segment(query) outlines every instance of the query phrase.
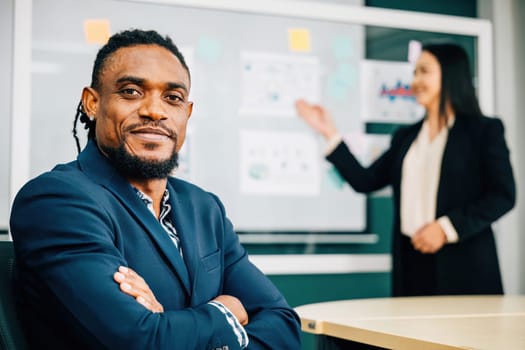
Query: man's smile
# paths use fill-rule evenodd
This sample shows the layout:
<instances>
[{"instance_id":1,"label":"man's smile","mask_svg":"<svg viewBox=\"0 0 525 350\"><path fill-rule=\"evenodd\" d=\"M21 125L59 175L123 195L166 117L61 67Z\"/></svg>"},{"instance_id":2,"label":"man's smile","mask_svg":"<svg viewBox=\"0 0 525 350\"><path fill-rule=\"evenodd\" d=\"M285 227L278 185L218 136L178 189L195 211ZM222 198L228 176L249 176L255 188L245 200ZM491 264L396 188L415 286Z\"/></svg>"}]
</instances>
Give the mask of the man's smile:
<instances>
[{"instance_id":1,"label":"man's smile","mask_svg":"<svg viewBox=\"0 0 525 350\"><path fill-rule=\"evenodd\" d=\"M140 127L129 132L136 138L142 139L146 141L164 141L172 138L171 133L166 130L160 128L148 127Z\"/></svg>"}]
</instances>

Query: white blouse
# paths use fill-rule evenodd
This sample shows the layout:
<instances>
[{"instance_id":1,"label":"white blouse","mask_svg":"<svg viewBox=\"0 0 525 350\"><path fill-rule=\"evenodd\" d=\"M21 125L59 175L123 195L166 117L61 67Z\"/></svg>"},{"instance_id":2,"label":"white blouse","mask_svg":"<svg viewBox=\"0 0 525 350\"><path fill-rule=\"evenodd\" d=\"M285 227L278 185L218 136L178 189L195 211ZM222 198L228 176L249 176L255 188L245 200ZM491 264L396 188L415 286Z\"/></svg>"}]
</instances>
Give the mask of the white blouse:
<instances>
[{"instance_id":1,"label":"white blouse","mask_svg":"<svg viewBox=\"0 0 525 350\"><path fill-rule=\"evenodd\" d=\"M410 147L403 162L401 181L401 205L400 209L401 221L401 233L408 236L412 236L425 225L431 223L435 220L438 189L440 178L442 159L448 136L448 130L454 124L455 118L449 118L448 128L443 127L433 140L430 140L428 121L424 121L420 131ZM458 242L458 234L447 216L436 219L447 236L447 242Z\"/></svg>"}]
</instances>

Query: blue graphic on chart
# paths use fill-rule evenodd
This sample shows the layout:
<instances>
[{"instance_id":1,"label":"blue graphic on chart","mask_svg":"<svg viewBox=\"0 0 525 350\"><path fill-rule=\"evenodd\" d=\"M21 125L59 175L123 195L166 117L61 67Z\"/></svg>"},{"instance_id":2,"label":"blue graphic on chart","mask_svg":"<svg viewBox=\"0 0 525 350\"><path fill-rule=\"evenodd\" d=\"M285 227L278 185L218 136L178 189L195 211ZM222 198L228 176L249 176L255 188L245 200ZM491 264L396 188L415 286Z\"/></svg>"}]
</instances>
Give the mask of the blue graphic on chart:
<instances>
[{"instance_id":1,"label":"blue graphic on chart","mask_svg":"<svg viewBox=\"0 0 525 350\"><path fill-rule=\"evenodd\" d=\"M295 118L296 114L294 104L299 97L314 102L318 102L320 97L319 58L314 56L276 54L249 52L242 52L241 57L241 97L239 113L243 115L277 116Z\"/></svg>"},{"instance_id":2,"label":"blue graphic on chart","mask_svg":"<svg viewBox=\"0 0 525 350\"><path fill-rule=\"evenodd\" d=\"M421 118L424 113L424 109L418 105L411 91L410 86L413 75L413 65L409 63L367 60L361 63L361 91L362 95L361 114L362 119L366 121L373 122L411 123Z\"/></svg>"},{"instance_id":3,"label":"blue graphic on chart","mask_svg":"<svg viewBox=\"0 0 525 350\"><path fill-rule=\"evenodd\" d=\"M242 194L265 195L285 195L314 196L320 194L320 172L318 143L311 134L299 132L293 132L249 130L240 130L240 175L241 181L240 185Z\"/></svg>"}]
</instances>

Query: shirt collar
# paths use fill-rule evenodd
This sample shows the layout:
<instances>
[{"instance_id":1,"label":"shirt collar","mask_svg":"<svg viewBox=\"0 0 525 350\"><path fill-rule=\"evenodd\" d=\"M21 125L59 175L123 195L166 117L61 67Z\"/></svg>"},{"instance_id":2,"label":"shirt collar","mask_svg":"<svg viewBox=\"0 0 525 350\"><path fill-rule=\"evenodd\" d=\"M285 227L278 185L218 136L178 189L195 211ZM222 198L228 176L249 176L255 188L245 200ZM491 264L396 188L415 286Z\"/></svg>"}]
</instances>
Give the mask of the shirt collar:
<instances>
[{"instance_id":1,"label":"shirt collar","mask_svg":"<svg viewBox=\"0 0 525 350\"><path fill-rule=\"evenodd\" d=\"M154 213L153 204L153 200L146 194L135 187L133 187L135 191L139 197L144 203L151 212ZM164 194L162 198L161 209L161 217L163 212L165 212L170 209L169 200L169 192L166 188Z\"/></svg>"}]
</instances>

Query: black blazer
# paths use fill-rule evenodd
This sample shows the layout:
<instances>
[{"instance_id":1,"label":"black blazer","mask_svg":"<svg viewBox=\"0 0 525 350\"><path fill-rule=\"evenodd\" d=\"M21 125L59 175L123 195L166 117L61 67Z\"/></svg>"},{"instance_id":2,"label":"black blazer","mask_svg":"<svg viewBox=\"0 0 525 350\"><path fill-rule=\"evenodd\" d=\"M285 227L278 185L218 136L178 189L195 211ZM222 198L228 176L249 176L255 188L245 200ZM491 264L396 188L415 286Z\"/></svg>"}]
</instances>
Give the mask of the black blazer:
<instances>
[{"instance_id":1,"label":"black blazer","mask_svg":"<svg viewBox=\"0 0 525 350\"><path fill-rule=\"evenodd\" d=\"M414 295L479 294L502 294L503 290L494 238L491 224L511 209L515 203L515 183L502 122L496 118L457 115L455 122L449 133L442 160L435 219L445 215L449 217L459 236L459 243L447 244L435 254L422 254L414 250L408 237L400 234L400 192L403 160L409 148L421 129L422 121L399 129L393 136L390 148L368 168L362 167L343 142L327 158L357 192L370 192L392 184L394 197L393 254L393 296Z\"/></svg>"}]
</instances>

